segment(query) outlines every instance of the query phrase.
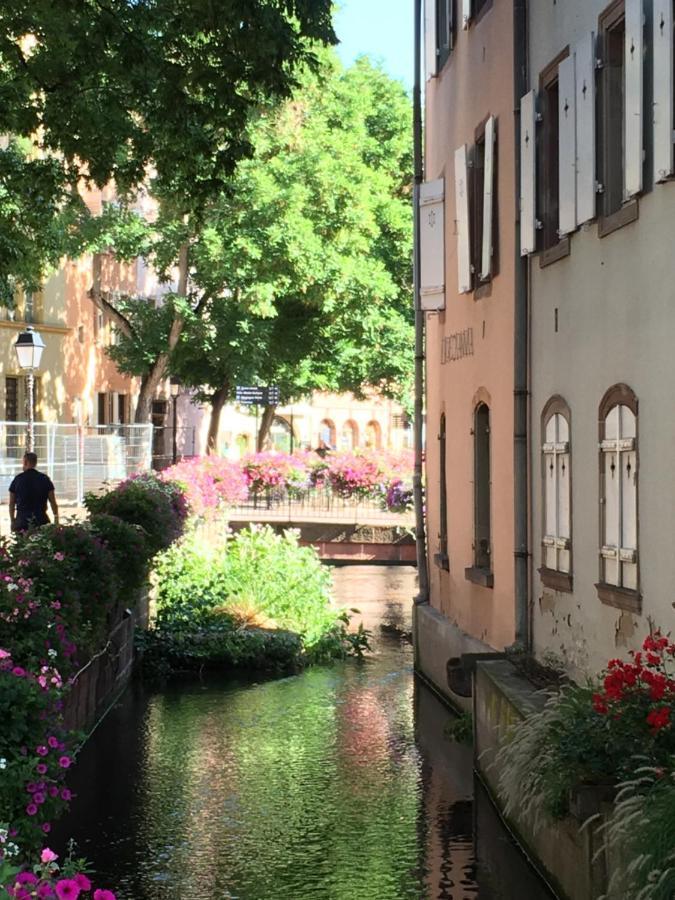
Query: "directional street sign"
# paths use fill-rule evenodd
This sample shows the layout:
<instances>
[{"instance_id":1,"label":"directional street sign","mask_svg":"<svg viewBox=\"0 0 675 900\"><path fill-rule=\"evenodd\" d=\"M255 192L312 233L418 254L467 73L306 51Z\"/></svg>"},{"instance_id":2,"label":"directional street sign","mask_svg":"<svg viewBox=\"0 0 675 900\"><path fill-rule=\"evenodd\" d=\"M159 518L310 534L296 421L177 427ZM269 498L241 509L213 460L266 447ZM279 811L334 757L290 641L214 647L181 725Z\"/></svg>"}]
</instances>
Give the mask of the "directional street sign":
<instances>
[{"instance_id":1,"label":"directional street sign","mask_svg":"<svg viewBox=\"0 0 675 900\"><path fill-rule=\"evenodd\" d=\"M259 387L251 386L236 386L235 400L242 405L270 405L275 406L279 404L280 400L280 389L276 386Z\"/></svg>"}]
</instances>

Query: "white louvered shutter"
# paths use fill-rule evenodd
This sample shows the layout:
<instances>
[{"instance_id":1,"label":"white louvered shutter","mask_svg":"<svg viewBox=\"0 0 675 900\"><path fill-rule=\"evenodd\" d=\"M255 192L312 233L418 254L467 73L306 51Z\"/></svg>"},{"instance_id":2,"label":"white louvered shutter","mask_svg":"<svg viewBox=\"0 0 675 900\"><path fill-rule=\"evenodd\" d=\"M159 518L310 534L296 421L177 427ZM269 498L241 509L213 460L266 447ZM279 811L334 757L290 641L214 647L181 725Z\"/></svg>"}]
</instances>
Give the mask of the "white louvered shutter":
<instances>
[{"instance_id":1,"label":"white louvered shutter","mask_svg":"<svg viewBox=\"0 0 675 900\"><path fill-rule=\"evenodd\" d=\"M624 193L627 200L642 191L643 179L643 0L626 0L625 11L625 103Z\"/></svg>"},{"instance_id":2,"label":"white louvered shutter","mask_svg":"<svg viewBox=\"0 0 675 900\"><path fill-rule=\"evenodd\" d=\"M576 100L575 81L575 67L574 56L570 55L560 63L558 68L559 88L559 103L558 107L559 131L559 234L564 235L574 231L576 224L576 121L575 104Z\"/></svg>"},{"instance_id":3,"label":"white louvered shutter","mask_svg":"<svg viewBox=\"0 0 675 900\"><path fill-rule=\"evenodd\" d=\"M445 308L445 233L444 178L421 184L419 197L420 211L420 242L421 308L426 311L437 311Z\"/></svg>"},{"instance_id":4,"label":"white louvered shutter","mask_svg":"<svg viewBox=\"0 0 675 900\"><path fill-rule=\"evenodd\" d=\"M545 525L545 533L543 539L545 566L551 569L569 573L571 566L570 465L569 425L565 417L558 413L551 416L546 425L545 442L543 447L544 463Z\"/></svg>"},{"instance_id":5,"label":"white louvered shutter","mask_svg":"<svg viewBox=\"0 0 675 900\"><path fill-rule=\"evenodd\" d=\"M469 208L468 170L467 149L465 144L455 150L455 179L457 242L458 290L462 294L471 291L472 285Z\"/></svg>"},{"instance_id":6,"label":"white louvered shutter","mask_svg":"<svg viewBox=\"0 0 675 900\"><path fill-rule=\"evenodd\" d=\"M595 73L595 35L591 31L578 43L575 54L576 88L576 224L580 225L594 218L596 214L596 144Z\"/></svg>"},{"instance_id":7,"label":"white louvered shutter","mask_svg":"<svg viewBox=\"0 0 675 900\"><path fill-rule=\"evenodd\" d=\"M480 276L483 281L489 279L492 273L493 239L493 230L495 226L494 217L494 206L495 172L494 165L496 137L495 119L492 115L487 121L485 128L484 185L483 204L482 262Z\"/></svg>"},{"instance_id":8,"label":"white louvered shutter","mask_svg":"<svg viewBox=\"0 0 675 900\"><path fill-rule=\"evenodd\" d=\"M656 181L663 181L673 173L673 38L673 0L654 0L653 15L653 88L654 96L653 105L654 175Z\"/></svg>"},{"instance_id":9,"label":"white louvered shutter","mask_svg":"<svg viewBox=\"0 0 675 900\"><path fill-rule=\"evenodd\" d=\"M521 255L527 255L536 251L536 95L533 89L521 99L521 139L520 153L521 163L520 219L521 232Z\"/></svg>"},{"instance_id":10,"label":"white louvered shutter","mask_svg":"<svg viewBox=\"0 0 675 900\"><path fill-rule=\"evenodd\" d=\"M437 74L437 11L436 0L425 0L425 67L426 81Z\"/></svg>"},{"instance_id":11,"label":"white louvered shutter","mask_svg":"<svg viewBox=\"0 0 675 900\"><path fill-rule=\"evenodd\" d=\"M461 0L462 4L462 8L463 28L467 29L473 13L473 9L472 0Z\"/></svg>"}]
</instances>

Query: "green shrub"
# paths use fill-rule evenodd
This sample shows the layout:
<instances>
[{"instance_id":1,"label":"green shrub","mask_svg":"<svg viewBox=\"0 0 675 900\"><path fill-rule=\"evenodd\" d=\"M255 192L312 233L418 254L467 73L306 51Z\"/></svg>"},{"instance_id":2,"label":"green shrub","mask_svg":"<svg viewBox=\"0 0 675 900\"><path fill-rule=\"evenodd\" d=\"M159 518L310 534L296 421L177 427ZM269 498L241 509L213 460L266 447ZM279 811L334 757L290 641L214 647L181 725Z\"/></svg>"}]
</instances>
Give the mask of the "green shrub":
<instances>
[{"instance_id":1,"label":"green shrub","mask_svg":"<svg viewBox=\"0 0 675 900\"><path fill-rule=\"evenodd\" d=\"M188 515L188 510L183 489L176 483L162 480L152 474L145 474L124 481L112 491L100 496L89 492L85 497L85 505L91 515L104 514L114 516L128 523L141 527L145 533L149 552L153 555L167 548L182 535Z\"/></svg>"},{"instance_id":2,"label":"green shrub","mask_svg":"<svg viewBox=\"0 0 675 900\"><path fill-rule=\"evenodd\" d=\"M89 522L91 530L102 542L113 558L115 574L118 582L119 592L128 604L131 600L133 595L145 582L148 574L150 553L145 532L137 525L128 523L116 516L100 513L91 516Z\"/></svg>"}]
</instances>

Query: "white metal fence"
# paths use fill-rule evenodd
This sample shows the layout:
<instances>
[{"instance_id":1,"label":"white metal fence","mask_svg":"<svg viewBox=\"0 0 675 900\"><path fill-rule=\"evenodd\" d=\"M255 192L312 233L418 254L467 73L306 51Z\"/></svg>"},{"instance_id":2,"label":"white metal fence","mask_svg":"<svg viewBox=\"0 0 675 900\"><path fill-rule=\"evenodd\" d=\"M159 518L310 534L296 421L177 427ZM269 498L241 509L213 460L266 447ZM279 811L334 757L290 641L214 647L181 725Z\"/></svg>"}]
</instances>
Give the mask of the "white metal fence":
<instances>
[{"instance_id":1,"label":"white metal fence","mask_svg":"<svg viewBox=\"0 0 675 900\"><path fill-rule=\"evenodd\" d=\"M86 491L96 491L110 484L116 484L135 473L149 470L152 462L152 425L117 425L85 426L37 422L34 426L34 448L38 458L38 468L48 474L54 483L58 501L80 503ZM1 421L0 426L0 502L6 501L9 486L13 478L21 469L21 463L26 445L26 423Z\"/></svg>"}]
</instances>

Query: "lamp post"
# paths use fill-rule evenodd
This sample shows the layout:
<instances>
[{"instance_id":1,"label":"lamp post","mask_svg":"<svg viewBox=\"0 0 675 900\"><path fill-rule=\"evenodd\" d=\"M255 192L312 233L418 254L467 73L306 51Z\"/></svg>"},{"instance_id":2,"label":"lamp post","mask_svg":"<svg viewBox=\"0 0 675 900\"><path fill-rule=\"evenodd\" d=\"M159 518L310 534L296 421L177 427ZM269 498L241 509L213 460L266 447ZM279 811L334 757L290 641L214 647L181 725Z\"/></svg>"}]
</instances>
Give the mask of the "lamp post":
<instances>
[{"instance_id":1,"label":"lamp post","mask_svg":"<svg viewBox=\"0 0 675 900\"><path fill-rule=\"evenodd\" d=\"M26 372L26 377L28 400L28 418L26 438L26 452L33 452L34 448L34 373L39 367L45 345L41 335L30 326L19 334L14 345L19 367Z\"/></svg>"},{"instance_id":2,"label":"lamp post","mask_svg":"<svg viewBox=\"0 0 675 900\"><path fill-rule=\"evenodd\" d=\"M177 461L177 401L180 393L181 383L180 379L173 375L170 380L170 390L173 401L173 426L172 449L172 459L174 466Z\"/></svg>"}]
</instances>

